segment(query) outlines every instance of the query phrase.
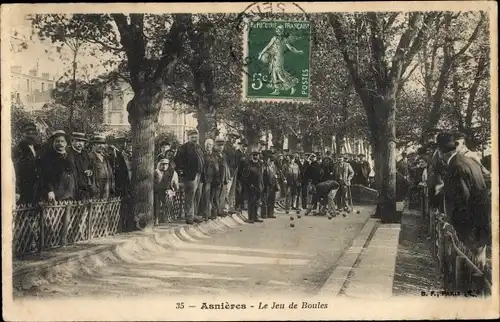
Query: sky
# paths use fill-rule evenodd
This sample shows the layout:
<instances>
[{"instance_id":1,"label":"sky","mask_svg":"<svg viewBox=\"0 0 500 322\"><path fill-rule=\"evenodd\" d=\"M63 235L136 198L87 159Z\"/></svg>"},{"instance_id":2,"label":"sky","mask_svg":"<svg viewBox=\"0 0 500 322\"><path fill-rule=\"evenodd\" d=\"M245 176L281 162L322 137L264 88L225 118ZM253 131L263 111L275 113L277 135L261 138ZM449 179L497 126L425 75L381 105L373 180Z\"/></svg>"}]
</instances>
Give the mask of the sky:
<instances>
[{"instance_id":1,"label":"sky","mask_svg":"<svg viewBox=\"0 0 500 322\"><path fill-rule=\"evenodd\" d=\"M32 69L36 68L38 63L39 74L44 73L49 73L56 76L56 80L71 70L71 51L65 45L59 54L56 49L56 45L47 40L45 41L40 40L36 35L32 35L32 30L30 22L26 20L18 20L16 23L11 25L11 51L15 53L13 56L12 66L17 65L21 66L23 73L27 73ZM106 71L102 64L102 60L110 58L103 54L99 57L93 57L88 55L88 50L81 54L77 60L79 67L77 78L92 78ZM21 49L19 45L23 39L27 40L27 49ZM87 72L82 71L86 68Z\"/></svg>"}]
</instances>

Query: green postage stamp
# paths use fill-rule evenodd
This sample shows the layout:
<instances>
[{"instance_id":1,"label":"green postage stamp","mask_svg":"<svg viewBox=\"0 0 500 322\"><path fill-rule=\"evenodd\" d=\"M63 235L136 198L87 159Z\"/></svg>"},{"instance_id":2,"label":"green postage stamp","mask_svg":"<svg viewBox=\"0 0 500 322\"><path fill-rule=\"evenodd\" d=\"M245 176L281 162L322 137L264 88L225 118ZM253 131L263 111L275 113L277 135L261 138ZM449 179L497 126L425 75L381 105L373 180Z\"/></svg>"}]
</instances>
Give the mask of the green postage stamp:
<instances>
[{"instance_id":1,"label":"green postage stamp","mask_svg":"<svg viewBox=\"0 0 500 322\"><path fill-rule=\"evenodd\" d=\"M244 99L252 101L293 101L308 102L310 98L310 59L311 23L307 21L258 20L260 21L250 21L245 33L245 56L246 69L243 75Z\"/></svg>"}]
</instances>

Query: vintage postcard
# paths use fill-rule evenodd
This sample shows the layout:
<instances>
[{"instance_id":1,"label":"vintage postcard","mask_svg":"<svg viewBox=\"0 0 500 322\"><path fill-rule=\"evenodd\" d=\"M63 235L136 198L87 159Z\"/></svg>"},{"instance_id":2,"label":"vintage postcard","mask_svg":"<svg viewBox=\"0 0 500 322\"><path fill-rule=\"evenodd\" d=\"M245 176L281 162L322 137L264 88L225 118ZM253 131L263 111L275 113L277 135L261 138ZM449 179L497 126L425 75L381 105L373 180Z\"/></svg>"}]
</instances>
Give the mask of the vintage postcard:
<instances>
[{"instance_id":1,"label":"vintage postcard","mask_svg":"<svg viewBox=\"0 0 500 322\"><path fill-rule=\"evenodd\" d=\"M13 4L1 6L2 136L2 269L3 319L10 321L153 321L486 319L499 317L498 224L498 57L497 3L491 1L336 2Z\"/></svg>"}]
</instances>

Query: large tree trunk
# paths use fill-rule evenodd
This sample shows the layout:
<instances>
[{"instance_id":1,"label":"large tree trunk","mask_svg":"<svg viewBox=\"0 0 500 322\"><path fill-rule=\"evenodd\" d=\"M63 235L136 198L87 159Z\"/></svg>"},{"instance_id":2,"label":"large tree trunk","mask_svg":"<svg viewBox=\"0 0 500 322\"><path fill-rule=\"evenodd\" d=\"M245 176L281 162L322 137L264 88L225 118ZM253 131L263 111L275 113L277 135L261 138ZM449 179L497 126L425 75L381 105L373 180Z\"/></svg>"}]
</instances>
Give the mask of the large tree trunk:
<instances>
[{"instance_id":1,"label":"large tree trunk","mask_svg":"<svg viewBox=\"0 0 500 322\"><path fill-rule=\"evenodd\" d=\"M301 139L303 151L307 153L312 153L313 151L313 140L311 136L307 134L304 134L302 137L302 141Z\"/></svg>"},{"instance_id":2,"label":"large tree trunk","mask_svg":"<svg viewBox=\"0 0 500 322\"><path fill-rule=\"evenodd\" d=\"M140 111L150 110L150 106L144 107L139 104L147 104L152 100L134 98L131 102L131 107L135 112L135 117L128 117L131 124L132 144L133 151L132 158L132 186L134 186L132 200L132 212L131 216L135 218L144 218L147 229L152 229L154 224L153 219L154 206L153 205L153 184L154 186L153 174L155 166L154 161L154 147L156 124L156 116L153 114L140 114Z\"/></svg>"},{"instance_id":3,"label":"large tree trunk","mask_svg":"<svg viewBox=\"0 0 500 322\"><path fill-rule=\"evenodd\" d=\"M283 149L284 141L283 131L279 130L281 129L274 128L271 130L272 138L272 142L273 146L280 150L282 150Z\"/></svg>"},{"instance_id":4,"label":"large tree trunk","mask_svg":"<svg viewBox=\"0 0 500 322\"><path fill-rule=\"evenodd\" d=\"M299 140L294 134L290 134L289 136L288 134L288 147L290 151L300 151L301 149Z\"/></svg>"},{"instance_id":5,"label":"large tree trunk","mask_svg":"<svg viewBox=\"0 0 500 322\"><path fill-rule=\"evenodd\" d=\"M394 90L390 92L380 101L376 107L379 117L379 133L377 137L376 151L376 167L379 196L379 214L383 223L394 223L400 221L396 212L396 144L395 117L396 111Z\"/></svg>"},{"instance_id":6,"label":"large tree trunk","mask_svg":"<svg viewBox=\"0 0 500 322\"><path fill-rule=\"evenodd\" d=\"M260 127L252 116L246 116L243 121L243 134L244 136L247 141L247 143L250 148L254 148L258 146L259 138L260 140L261 132Z\"/></svg>"}]
</instances>

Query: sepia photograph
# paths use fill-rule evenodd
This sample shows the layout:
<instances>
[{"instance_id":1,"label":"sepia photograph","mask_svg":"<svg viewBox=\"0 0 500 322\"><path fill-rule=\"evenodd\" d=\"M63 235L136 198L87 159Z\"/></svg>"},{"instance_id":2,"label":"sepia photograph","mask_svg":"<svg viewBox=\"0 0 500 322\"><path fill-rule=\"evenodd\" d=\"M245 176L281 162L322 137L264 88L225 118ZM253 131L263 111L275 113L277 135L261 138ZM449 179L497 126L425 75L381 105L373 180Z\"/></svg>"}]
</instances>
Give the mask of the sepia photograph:
<instances>
[{"instance_id":1,"label":"sepia photograph","mask_svg":"<svg viewBox=\"0 0 500 322\"><path fill-rule=\"evenodd\" d=\"M499 318L498 253L498 116L497 3L488 1L426 2L313 2L82 4L14 4L1 6L2 136L2 285L4 319L9 321L130 320L309 320L476 319Z\"/></svg>"}]
</instances>

